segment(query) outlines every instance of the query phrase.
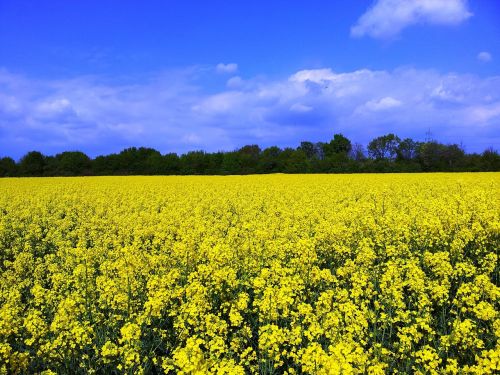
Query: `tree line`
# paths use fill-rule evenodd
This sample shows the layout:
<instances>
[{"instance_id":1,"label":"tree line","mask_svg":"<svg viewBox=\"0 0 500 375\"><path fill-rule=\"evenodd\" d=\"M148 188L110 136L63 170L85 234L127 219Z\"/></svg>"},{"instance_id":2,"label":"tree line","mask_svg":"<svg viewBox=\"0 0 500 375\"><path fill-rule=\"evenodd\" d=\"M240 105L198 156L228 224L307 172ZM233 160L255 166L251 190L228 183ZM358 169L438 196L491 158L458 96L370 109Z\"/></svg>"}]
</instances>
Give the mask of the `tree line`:
<instances>
[{"instance_id":1,"label":"tree line","mask_svg":"<svg viewBox=\"0 0 500 375\"><path fill-rule=\"evenodd\" d=\"M202 151L193 151L180 155L173 153L162 154L155 149L142 147L131 147L117 153L91 158L81 151L66 151L53 156L48 156L36 151L27 152L18 162L9 157L0 158L0 177L33 176L80 176L103 175L218 175L241 174L290 173L376 173L397 172L500 171L500 156L498 152L490 148L481 153L466 153L462 147L456 144L444 144L434 140L419 142L409 138L401 139L393 134L387 134L373 139L366 148L359 144L354 144L342 134L335 134L330 142L312 142L304 141L296 148L281 148L274 146L262 149L257 145L247 145L235 151L209 153Z\"/></svg>"}]
</instances>

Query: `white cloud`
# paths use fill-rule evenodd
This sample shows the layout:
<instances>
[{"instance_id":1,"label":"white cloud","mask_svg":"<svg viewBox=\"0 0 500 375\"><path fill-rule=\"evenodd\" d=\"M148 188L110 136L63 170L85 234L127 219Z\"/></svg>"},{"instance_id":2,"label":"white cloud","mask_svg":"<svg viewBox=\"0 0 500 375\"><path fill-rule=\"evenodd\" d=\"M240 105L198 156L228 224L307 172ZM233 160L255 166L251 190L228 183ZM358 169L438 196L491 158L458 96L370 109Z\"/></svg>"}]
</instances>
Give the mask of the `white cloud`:
<instances>
[{"instance_id":1,"label":"white cloud","mask_svg":"<svg viewBox=\"0 0 500 375\"><path fill-rule=\"evenodd\" d=\"M492 104L478 105L470 107L464 109L464 111L469 120L470 121L479 124L483 124L495 119L500 123L500 101Z\"/></svg>"},{"instance_id":2,"label":"white cloud","mask_svg":"<svg viewBox=\"0 0 500 375\"><path fill-rule=\"evenodd\" d=\"M391 97L386 97L376 100L371 100L365 103L365 107L370 110L373 111L381 111L393 108L398 107L402 104L401 101L398 100Z\"/></svg>"},{"instance_id":3,"label":"white cloud","mask_svg":"<svg viewBox=\"0 0 500 375\"><path fill-rule=\"evenodd\" d=\"M477 59L482 62L488 62L492 61L492 57L490 53L485 51L482 52L481 52L477 55Z\"/></svg>"},{"instance_id":4,"label":"white cloud","mask_svg":"<svg viewBox=\"0 0 500 375\"><path fill-rule=\"evenodd\" d=\"M69 100L65 98L55 98L57 99L52 99L44 101L38 104L36 110L41 114L45 116L50 116L59 114L67 111L71 109L71 104Z\"/></svg>"},{"instance_id":5,"label":"white cloud","mask_svg":"<svg viewBox=\"0 0 500 375\"><path fill-rule=\"evenodd\" d=\"M391 38L396 36L405 28L417 24L456 25L471 17L472 13L468 9L467 0L377 0L373 6L365 13L361 16L357 22L351 29L351 35L355 37L361 37L367 35L376 38Z\"/></svg>"},{"instance_id":6,"label":"white cloud","mask_svg":"<svg viewBox=\"0 0 500 375\"><path fill-rule=\"evenodd\" d=\"M226 64L222 63L220 63L216 65L216 72L221 74L234 73L238 70L238 65L235 63L230 63Z\"/></svg>"},{"instance_id":7,"label":"white cloud","mask_svg":"<svg viewBox=\"0 0 500 375\"><path fill-rule=\"evenodd\" d=\"M240 106L243 94L239 92L235 91L229 91L210 96L200 101L200 103L192 107L193 110L199 112L213 114L219 114L233 111Z\"/></svg>"},{"instance_id":8,"label":"white cloud","mask_svg":"<svg viewBox=\"0 0 500 375\"><path fill-rule=\"evenodd\" d=\"M454 102L459 103L463 101L464 97L461 92L461 90L456 91L456 85L445 85L444 83L440 83L437 87L435 87L431 94L431 97L445 102Z\"/></svg>"},{"instance_id":9,"label":"white cloud","mask_svg":"<svg viewBox=\"0 0 500 375\"><path fill-rule=\"evenodd\" d=\"M242 78L238 76L233 76L235 77L231 77L226 83L226 86L229 88L238 88L242 87L243 83L243 79Z\"/></svg>"},{"instance_id":10,"label":"white cloud","mask_svg":"<svg viewBox=\"0 0 500 375\"><path fill-rule=\"evenodd\" d=\"M311 70L302 70L292 75L289 79L292 82L297 82L301 83L309 81L315 83L323 83L327 81L331 81L335 79L336 75L332 71L331 69L315 69Z\"/></svg>"},{"instance_id":11,"label":"white cloud","mask_svg":"<svg viewBox=\"0 0 500 375\"><path fill-rule=\"evenodd\" d=\"M233 86L214 93L199 85L200 75L212 72L191 69L163 73L132 85L114 83L94 77L79 77L67 80L34 80L0 71L0 150L17 158L31 149L38 149L48 154L70 149L80 149L92 155L119 151L126 146L153 146L163 152L183 152L195 149L203 149L208 151L231 150L246 144L293 146L303 140L326 141L336 132L342 132L354 142L366 144L375 136L391 132L403 137L423 139L429 127L436 138L445 142L464 142L469 151L481 151L492 144L492 139L498 139L500 126L500 77L483 78L465 74L441 74L435 71L404 68L391 71L360 70L338 73L328 69L304 70L293 73L288 78L276 80L257 78L245 80L241 86Z\"/></svg>"}]
</instances>

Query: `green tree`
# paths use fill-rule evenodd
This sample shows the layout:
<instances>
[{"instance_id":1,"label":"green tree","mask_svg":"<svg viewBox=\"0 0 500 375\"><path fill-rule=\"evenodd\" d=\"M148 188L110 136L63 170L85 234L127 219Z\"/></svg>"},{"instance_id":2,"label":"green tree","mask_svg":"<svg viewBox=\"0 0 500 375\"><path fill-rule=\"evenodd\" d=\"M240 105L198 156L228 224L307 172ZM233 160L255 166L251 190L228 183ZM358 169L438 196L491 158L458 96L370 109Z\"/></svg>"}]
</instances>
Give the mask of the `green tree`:
<instances>
[{"instance_id":1,"label":"green tree","mask_svg":"<svg viewBox=\"0 0 500 375\"><path fill-rule=\"evenodd\" d=\"M204 151L198 150L200 151L191 151L187 153L182 155L180 158L181 172L187 175L200 175L204 174L209 164L208 159Z\"/></svg>"},{"instance_id":2,"label":"green tree","mask_svg":"<svg viewBox=\"0 0 500 375\"><path fill-rule=\"evenodd\" d=\"M256 173L259 162L259 159L261 151L260 147L257 145L246 145L238 150L238 154L240 159L240 173L245 174L249 174Z\"/></svg>"},{"instance_id":3,"label":"green tree","mask_svg":"<svg viewBox=\"0 0 500 375\"><path fill-rule=\"evenodd\" d=\"M449 145L445 145L435 141L431 141L420 144L418 151L418 159L424 171L448 171L460 169L460 168L465 162L464 158L465 154L462 148L455 144Z\"/></svg>"},{"instance_id":4,"label":"green tree","mask_svg":"<svg viewBox=\"0 0 500 375\"><path fill-rule=\"evenodd\" d=\"M500 170L500 155L497 151L492 148L488 148L482 153L481 158L481 169L487 171L496 171Z\"/></svg>"},{"instance_id":5,"label":"green tree","mask_svg":"<svg viewBox=\"0 0 500 375\"><path fill-rule=\"evenodd\" d=\"M274 173L282 171L282 166L279 159L280 155L282 151L279 147L275 146L271 146L263 150L259 162L259 173Z\"/></svg>"},{"instance_id":6,"label":"green tree","mask_svg":"<svg viewBox=\"0 0 500 375\"><path fill-rule=\"evenodd\" d=\"M223 158L221 166L221 173L226 175L229 174L240 174L241 168L240 162L241 162L239 155L237 151L234 151L230 152L226 152L223 154Z\"/></svg>"},{"instance_id":7,"label":"green tree","mask_svg":"<svg viewBox=\"0 0 500 375\"><path fill-rule=\"evenodd\" d=\"M154 149L150 148L142 147L139 148L133 147L122 150L116 157L117 168L117 172L121 174L151 174L150 166L151 168L151 163L156 157L158 161L161 157L160 152ZM149 166L148 163L148 159L150 159Z\"/></svg>"},{"instance_id":8,"label":"green tree","mask_svg":"<svg viewBox=\"0 0 500 375\"><path fill-rule=\"evenodd\" d=\"M296 149L302 151L306 156L309 160L310 159L314 157L316 153L314 144L311 142L306 141L302 141L300 145L300 146Z\"/></svg>"},{"instance_id":9,"label":"green tree","mask_svg":"<svg viewBox=\"0 0 500 375\"><path fill-rule=\"evenodd\" d=\"M44 172L45 162L45 158L43 154L37 151L30 151L24 156L20 159L19 167L21 175L26 176L42 176Z\"/></svg>"},{"instance_id":10,"label":"green tree","mask_svg":"<svg viewBox=\"0 0 500 375\"><path fill-rule=\"evenodd\" d=\"M62 175L73 176L89 174L90 173L91 161L89 157L85 153L78 151L72 151L68 152L64 152L56 155L55 160L56 170L58 175Z\"/></svg>"},{"instance_id":11,"label":"green tree","mask_svg":"<svg viewBox=\"0 0 500 375\"><path fill-rule=\"evenodd\" d=\"M412 160L416 158L418 154L418 151L419 143L410 138L406 138L399 142L396 152L398 161L399 160L403 160L407 161Z\"/></svg>"},{"instance_id":12,"label":"green tree","mask_svg":"<svg viewBox=\"0 0 500 375\"><path fill-rule=\"evenodd\" d=\"M400 138L395 135L391 133L386 135L378 137L372 140L368 145L368 152L371 157L378 160L384 159L388 160L392 160L396 159L398 147L400 142Z\"/></svg>"},{"instance_id":13,"label":"green tree","mask_svg":"<svg viewBox=\"0 0 500 375\"><path fill-rule=\"evenodd\" d=\"M330 157L336 154L342 154L346 155L350 152L352 148L351 141L347 138L341 134L334 134L333 139L329 143L323 144L323 151L325 157Z\"/></svg>"},{"instance_id":14,"label":"green tree","mask_svg":"<svg viewBox=\"0 0 500 375\"><path fill-rule=\"evenodd\" d=\"M305 153L301 150L286 149L283 154L287 156L284 161L284 173L304 173L308 171L308 159Z\"/></svg>"},{"instance_id":15,"label":"green tree","mask_svg":"<svg viewBox=\"0 0 500 375\"><path fill-rule=\"evenodd\" d=\"M15 162L12 158L8 157L4 157L0 159L0 177L9 177L16 176L17 174L17 166Z\"/></svg>"},{"instance_id":16,"label":"green tree","mask_svg":"<svg viewBox=\"0 0 500 375\"><path fill-rule=\"evenodd\" d=\"M351 141L347 138L341 134L334 134L334 138L331 140L330 145L333 152L333 153L338 154L342 154L346 155L351 151L352 147Z\"/></svg>"},{"instance_id":17,"label":"green tree","mask_svg":"<svg viewBox=\"0 0 500 375\"><path fill-rule=\"evenodd\" d=\"M163 154L162 161L163 169L162 173L167 174L180 174L180 169L181 169L179 156L175 153L169 153L164 155Z\"/></svg>"}]
</instances>

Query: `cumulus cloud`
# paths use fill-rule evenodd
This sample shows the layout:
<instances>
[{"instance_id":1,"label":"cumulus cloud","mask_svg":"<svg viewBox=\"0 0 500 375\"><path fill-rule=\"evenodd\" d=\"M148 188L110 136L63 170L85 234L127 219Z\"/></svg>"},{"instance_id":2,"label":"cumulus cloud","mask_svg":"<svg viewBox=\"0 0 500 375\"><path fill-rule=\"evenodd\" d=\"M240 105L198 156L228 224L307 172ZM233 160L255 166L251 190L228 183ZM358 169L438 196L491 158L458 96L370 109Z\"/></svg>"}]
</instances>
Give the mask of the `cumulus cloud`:
<instances>
[{"instance_id":1,"label":"cumulus cloud","mask_svg":"<svg viewBox=\"0 0 500 375\"><path fill-rule=\"evenodd\" d=\"M368 110L375 111L382 111L397 107L399 107L402 103L398 100L391 97L386 97L376 100L371 100L367 102L366 102L365 106Z\"/></svg>"},{"instance_id":2,"label":"cumulus cloud","mask_svg":"<svg viewBox=\"0 0 500 375\"><path fill-rule=\"evenodd\" d=\"M138 146L154 147L163 152L184 152L195 149L203 149L208 151L229 150L249 144L288 146L297 146L302 140L327 141L336 132L342 132L355 142L366 144L374 137L390 132L422 140L429 127L437 139L447 142L463 142L469 151L481 151L487 147L500 145L500 77L480 77L464 74L442 74L432 70L404 69L390 71L365 69L348 72L336 72L330 69L301 70L281 79L273 80L259 78L249 79L216 91L203 87L201 77L207 70L187 69L152 75L149 79L126 84L97 77L80 77L64 80L35 80L0 70L0 155L20 156L32 148L50 154L70 149L79 149L92 155L119 151L125 147Z\"/></svg>"},{"instance_id":3,"label":"cumulus cloud","mask_svg":"<svg viewBox=\"0 0 500 375\"><path fill-rule=\"evenodd\" d=\"M492 61L492 57L490 53L488 52L482 51L484 52L480 52L477 56L477 59L482 62L487 62L485 63Z\"/></svg>"},{"instance_id":4,"label":"cumulus cloud","mask_svg":"<svg viewBox=\"0 0 500 375\"><path fill-rule=\"evenodd\" d=\"M312 70L302 70L292 75L289 80L292 82L298 82L300 83L305 82L322 83L329 82L335 80L338 76L333 73L331 69L316 69Z\"/></svg>"},{"instance_id":5,"label":"cumulus cloud","mask_svg":"<svg viewBox=\"0 0 500 375\"><path fill-rule=\"evenodd\" d=\"M222 63L220 63L216 65L216 72L221 74L234 73L238 70L238 65L235 63L230 63L226 64Z\"/></svg>"},{"instance_id":6,"label":"cumulus cloud","mask_svg":"<svg viewBox=\"0 0 500 375\"><path fill-rule=\"evenodd\" d=\"M403 29L416 24L456 25L461 23L473 15L468 9L467 0L377 0L372 7L365 12L351 29L351 35L355 37L370 36L376 38L391 38L397 36Z\"/></svg>"}]
</instances>

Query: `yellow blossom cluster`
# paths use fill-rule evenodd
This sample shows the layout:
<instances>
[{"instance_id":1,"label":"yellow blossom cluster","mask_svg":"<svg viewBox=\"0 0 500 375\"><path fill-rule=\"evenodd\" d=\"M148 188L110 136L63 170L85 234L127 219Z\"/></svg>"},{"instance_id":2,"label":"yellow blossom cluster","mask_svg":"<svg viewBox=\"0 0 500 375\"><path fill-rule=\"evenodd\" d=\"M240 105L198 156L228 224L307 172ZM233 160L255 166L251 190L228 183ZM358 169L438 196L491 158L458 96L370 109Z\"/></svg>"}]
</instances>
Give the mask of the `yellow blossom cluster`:
<instances>
[{"instance_id":1,"label":"yellow blossom cluster","mask_svg":"<svg viewBox=\"0 0 500 375\"><path fill-rule=\"evenodd\" d=\"M0 179L0 374L40 373L44 374L153 373L186 374L491 374L500 372L500 173L468 174L318 175L50 178Z\"/></svg>"}]
</instances>

